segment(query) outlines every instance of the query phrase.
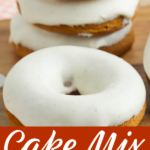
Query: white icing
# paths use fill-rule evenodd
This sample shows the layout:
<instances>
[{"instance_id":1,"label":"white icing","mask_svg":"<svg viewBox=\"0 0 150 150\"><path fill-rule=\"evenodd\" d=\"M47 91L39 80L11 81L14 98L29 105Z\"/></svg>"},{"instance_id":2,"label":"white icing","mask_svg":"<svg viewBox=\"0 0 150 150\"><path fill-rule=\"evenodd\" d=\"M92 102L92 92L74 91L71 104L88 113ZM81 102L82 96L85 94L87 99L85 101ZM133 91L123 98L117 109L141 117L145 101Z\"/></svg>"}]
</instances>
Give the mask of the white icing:
<instances>
[{"instance_id":1,"label":"white icing","mask_svg":"<svg viewBox=\"0 0 150 150\"><path fill-rule=\"evenodd\" d=\"M124 17L122 27L124 27L131 21L129 20L126 18L125 19Z\"/></svg>"},{"instance_id":2,"label":"white icing","mask_svg":"<svg viewBox=\"0 0 150 150\"><path fill-rule=\"evenodd\" d=\"M13 114L26 126L115 126L120 125L126 121L139 114L143 107L146 96L145 86L140 76L134 68L122 59L103 51L81 47L69 46L61 46L59 47L54 47L40 50L25 57L18 62L10 71L5 81L3 93L4 101L6 108ZM65 93L69 93L75 89L78 89L82 96L65 95ZM71 82L70 87L63 86L66 81Z\"/></svg>"},{"instance_id":3,"label":"white icing","mask_svg":"<svg viewBox=\"0 0 150 150\"><path fill-rule=\"evenodd\" d=\"M90 33L78 33L78 36L87 37L92 37L94 35Z\"/></svg>"},{"instance_id":4,"label":"white icing","mask_svg":"<svg viewBox=\"0 0 150 150\"><path fill-rule=\"evenodd\" d=\"M20 44L33 50L37 50L48 47L66 45L71 45L87 47L94 48L99 48L103 46L110 46L115 44L122 40L130 31L132 27L132 23L131 22L125 27L113 33L102 36L92 37L82 37L72 36L60 34L55 33L46 31L36 27L24 21L20 15L18 14L16 14L13 19L11 23L11 29L10 42L14 42L16 44Z\"/></svg>"},{"instance_id":5,"label":"white icing","mask_svg":"<svg viewBox=\"0 0 150 150\"><path fill-rule=\"evenodd\" d=\"M150 80L150 34L147 42L147 43L145 47L144 54L143 62L145 71L146 71L146 73Z\"/></svg>"},{"instance_id":6,"label":"white icing","mask_svg":"<svg viewBox=\"0 0 150 150\"><path fill-rule=\"evenodd\" d=\"M23 16L28 22L32 23L36 23L48 25L62 25L60 24L69 25L96 24L100 24L113 19L116 18L121 15L128 19L129 20L133 17L137 6L139 2L139 0L95 0L75 1L71 1L51 0L18 0L19 4L20 4L21 12Z\"/></svg>"},{"instance_id":7,"label":"white icing","mask_svg":"<svg viewBox=\"0 0 150 150\"><path fill-rule=\"evenodd\" d=\"M1 74L0 75L0 88L3 87L4 82L5 80L5 76Z\"/></svg>"}]
</instances>

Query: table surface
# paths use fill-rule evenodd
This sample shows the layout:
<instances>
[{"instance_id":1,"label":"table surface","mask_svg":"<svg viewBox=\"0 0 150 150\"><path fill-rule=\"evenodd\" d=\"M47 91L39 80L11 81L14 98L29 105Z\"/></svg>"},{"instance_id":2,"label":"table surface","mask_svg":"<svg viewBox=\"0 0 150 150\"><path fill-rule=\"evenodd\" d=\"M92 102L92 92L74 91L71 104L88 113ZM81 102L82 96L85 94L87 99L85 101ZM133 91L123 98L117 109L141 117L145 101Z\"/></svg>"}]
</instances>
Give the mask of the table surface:
<instances>
[{"instance_id":1,"label":"table surface","mask_svg":"<svg viewBox=\"0 0 150 150\"><path fill-rule=\"evenodd\" d=\"M140 74L144 81L147 91L147 110L142 122L141 122L140 126L150 126L150 88L146 77L145 74L142 63L143 63L143 52L148 36L150 32L150 6L146 6L148 7L140 7L138 11L134 20L135 37L135 41L130 51L129 51L122 56L122 58L128 62L135 67L135 68ZM8 41L9 39L9 27L10 21L8 20L4 20L6 21L0 21L0 73L7 75L7 74L14 64L19 60L20 60L20 57L16 55ZM3 101L2 94L2 88L0 88L0 126L10 126L10 125L5 114Z\"/></svg>"}]
</instances>

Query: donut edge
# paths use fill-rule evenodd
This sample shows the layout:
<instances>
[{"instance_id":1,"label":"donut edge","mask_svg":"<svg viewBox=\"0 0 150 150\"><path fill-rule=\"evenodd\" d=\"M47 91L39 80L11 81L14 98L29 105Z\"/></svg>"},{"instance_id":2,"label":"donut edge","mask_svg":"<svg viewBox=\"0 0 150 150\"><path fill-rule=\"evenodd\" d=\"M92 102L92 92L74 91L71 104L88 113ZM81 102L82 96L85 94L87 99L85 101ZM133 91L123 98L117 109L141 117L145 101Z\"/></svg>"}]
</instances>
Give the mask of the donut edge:
<instances>
[{"instance_id":1,"label":"donut edge","mask_svg":"<svg viewBox=\"0 0 150 150\"><path fill-rule=\"evenodd\" d=\"M110 21L104 22L106 23L96 24L85 24L84 26L80 25L76 25L72 27L72 26L63 25L55 26L56 25L52 26L41 24L33 24L36 26L42 29L53 32L58 33L72 35L77 35L82 33L86 33L91 34L94 36L105 34L111 33L116 31L126 26L127 24L128 26L128 23L124 25L123 24L124 16L120 16ZM17 6L20 14L21 14L21 10L19 2L17 0ZM131 19L132 20L134 17ZM135 17L135 14L134 15Z\"/></svg>"},{"instance_id":2,"label":"donut edge","mask_svg":"<svg viewBox=\"0 0 150 150\"><path fill-rule=\"evenodd\" d=\"M128 32L130 33L126 35L124 39L119 42L118 43L108 47L101 47L97 49L99 49L110 53L115 55L119 56L126 52L126 51L130 49L134 41L134 29L132 28L130 32ZM17 45L13 42L11 42L12 46L14 50L17 54L18 55L21 57L23 57L35 51L31 49L24 46L20 44Z\"/></svg>"},{"instance_id":3,"label":"donut edge","mask_svg":"<svg viewBox=\"0 0 150 150\"><path fill-rule=\"evenodd\" d=\"M123 21L124 17L122 16L120 16L110 21L104 22L106 23L98 24L85 24L84 26L78 25L80 26L72 26L74 27L65 25L55 26L51 26L40 24L34 24L35 26L45 30L57 33L65 34L70 35L77 35L82 33L86 33L91 34L94 36L98 36L99 35L111 33L116 31L124 27L123 25ZM125 26L127 25L126 23Z\"/></svg>"},{"instance_id":4,"label":"donut edge","mask_svg":"<svg viewBox=\"0 0 150 150\"><path fill-rule=\"evenodd\" d=\"M143 107L143 108L139 114L135 117L133 117L128 121L127 121L121 125L118 125L118 127L135 127L139 125L143 118L146 110L146 100ZM9 112L7 108L5 106L5 111L8 119L11 125L15 127L19 127L20 125L20 127L24 126L13 114Z\"/></svg>"}]
</instances>

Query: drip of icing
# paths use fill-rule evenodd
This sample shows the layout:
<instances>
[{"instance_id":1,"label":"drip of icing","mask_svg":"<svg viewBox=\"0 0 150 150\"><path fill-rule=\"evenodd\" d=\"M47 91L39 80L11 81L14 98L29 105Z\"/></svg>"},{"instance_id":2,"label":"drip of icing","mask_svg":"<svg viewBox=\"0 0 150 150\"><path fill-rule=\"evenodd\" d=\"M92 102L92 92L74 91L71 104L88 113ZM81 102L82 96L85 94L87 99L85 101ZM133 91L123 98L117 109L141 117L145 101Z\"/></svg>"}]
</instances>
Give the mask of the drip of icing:
<instances>
[{"instance_id":1,"label":"drip of icing","mask_svg":"<svg viewBox=\"0 0 150 150\"><path fill-rule=\"evenodd\" d=\"M20 44L33 50L37 50L48 47L63 45L71 45L87 47L94 48L99 48L105 46L110 46L115 44L122 40L130 31L132 27L132 23L130 20L129 25L117 31L110 34L105 35L101 36L91 37L84 37L72 36L55 33L46 31L36 27L30 24L23 20L23 18L17 13L12 20L11 25L11 29L10 42L14 42L16 45ZM84 36L88 34L83 34L81 35Z\"/></svg>"},{"instance_id":2,"label":"drip of icing","mask_svg":"<svg viewBox=\"0 0 150 150\"><path fill-rule=\"evenodd\" d=\"M93 35L94 34L86 33L78 33L78 36L87 37L92 37Z\"/></svg>"},{"instance_id":3,"label":"drip of icing","mask_svg":"<svg viewBox=\"0 0 150 150\"><path fill-rule=\"evenodd\" d=\"M137 6L139 2L139 0L95 0L75 1L71 1L51 0L18 0L21 10L21 12L23 16L28 22L32 23L36 23L48 25L75 25L96 24L100 24L111 20L120 16L123 16L129 20L133 17Z\"/></svg>"},{"instance_id":4,"label":"drip of icing","mask_svg":"<svg viewBox=\"0 0 150 150\"><path fill-rule=\"evenodd\" d=\"M5 80L5 76L1 74L0 75L0 88L3 87L4 82Z\"/></svg>"},{"instance_id":5,"label":"drip of icing","mask_svg":"<svg viewBox=\"0 0 150 150\"><path fill-rule=\"evenodd\" d=\"M7 109L21 121L23 125L28 126L115 126L120 125L126 121L130 120L133 116L137 116L142 109L145 102L146 92L144 84L140 76L134 68L122 59L108 53L98 50L80 47L68 46L60 46L45 49L38 51L27 56L20 60L11 70L7 76L3 91L4 102ZM65 95L65 93L69 93L77 89L82 96Z\"/></svg>"},{"instance_id":6,"label":"drip of icing","mask_svg":"<svg viewBox=\"0 0 150 150\"><path fill-rule=\"evenodd\" d=\"M122 27L126 26L130 21L128 19L124 18L123 21Z\"/></svg>"}]
</instances>

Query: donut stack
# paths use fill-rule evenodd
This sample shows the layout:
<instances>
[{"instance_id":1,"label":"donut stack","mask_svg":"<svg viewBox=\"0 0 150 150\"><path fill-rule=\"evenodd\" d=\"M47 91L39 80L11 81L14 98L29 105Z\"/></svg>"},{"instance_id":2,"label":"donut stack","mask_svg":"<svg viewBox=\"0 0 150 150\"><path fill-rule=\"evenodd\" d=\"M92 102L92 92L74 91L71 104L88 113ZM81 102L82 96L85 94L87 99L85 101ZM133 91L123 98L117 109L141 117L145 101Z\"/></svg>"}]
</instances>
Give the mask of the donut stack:
<instances>
[{"instance_id":1,"label":"donut stack","mask_svg":"<svg viewBox=\"0 0 150 150\"><path fill-rule=\"evenodd\" d=\"M19 11L12 20L11 25L11 31L10 40L17 54L22 57L28 55L19 61L10 71L5 81L3 92L4 103L7 116L12 126L138 126L144 116L146 108L146 90L143 81L135 69L122 59L113 55L120 55L126 51L131 47L134 40L134 35L132 25L132 20L138 5L139 0L19 0L17 2ZM27 55L37 50L40 51ZM96 50L96 48L101 50Z\"/></svg>"},{"instance_id":2,"label":"donut stack","mask_svg":"<svg viewBox=\"0 0 150 150\"><path fill-rule=\"evenodd\" d=\"M32 52L43 48L55 46L66 45L72 45L100 49L116 55L121 55L131 47L134 40L134 34L132 26L132 20L139 2L139 0L82 0L44 0L18 0L17 2L19 11L12 20L11 25L11 30L10 41L12 44L14 49L19 56L23 57Z\"/></svg>"}]
</instances>

